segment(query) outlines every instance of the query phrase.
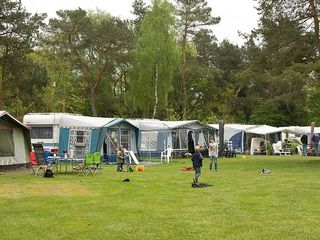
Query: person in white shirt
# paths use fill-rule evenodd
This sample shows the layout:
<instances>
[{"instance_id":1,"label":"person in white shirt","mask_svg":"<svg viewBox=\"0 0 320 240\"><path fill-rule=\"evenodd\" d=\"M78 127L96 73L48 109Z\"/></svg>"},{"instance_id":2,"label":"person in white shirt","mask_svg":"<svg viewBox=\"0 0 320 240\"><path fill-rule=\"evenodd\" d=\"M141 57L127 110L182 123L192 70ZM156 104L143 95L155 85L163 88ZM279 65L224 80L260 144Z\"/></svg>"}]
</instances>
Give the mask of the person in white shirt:
<instances>
[{"instance_id":1,"label":"person in white shirt","mask_svg":"<svg viewBox=\"0 0 320 240\"><path fill-rule=\"evenodd\" d=\"M209 148L209 153L210 163L209 167L210 171L212 171L213 163L214 165L214 169L216 173L217 171L217 166L218 150L218 144L213 137L210 139Z\"/></svg>"}]
</instances>

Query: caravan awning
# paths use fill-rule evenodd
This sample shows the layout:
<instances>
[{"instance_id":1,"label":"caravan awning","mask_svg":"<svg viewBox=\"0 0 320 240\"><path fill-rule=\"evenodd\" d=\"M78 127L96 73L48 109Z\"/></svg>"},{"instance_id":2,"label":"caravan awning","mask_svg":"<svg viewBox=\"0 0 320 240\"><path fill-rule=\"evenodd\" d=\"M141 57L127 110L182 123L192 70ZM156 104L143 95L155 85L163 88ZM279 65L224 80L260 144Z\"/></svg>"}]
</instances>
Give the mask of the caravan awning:
<instances>
[{"instance_id":1,"label":"caravan awning","mask_svg":"<svg viewBox=\"0 0 320 240\"><path fill-rule=\"evenodd\" d=\"M256 127L246 130L247 133L251 133L256 134L265 135L275 133L282 132L282 129L275 127L267 125L264 125Z\"/></svg>"},{"instance_id":2,"label":"caravan awning","mask_svg":"<svg viewBox=\"0 0 320 240\"><path fill-rule=\"evenodd\" d=\"M286 132L294 134L301 135L307 134L307 135L311 134L311 126L291 126L287 127L281 127L278 129L282 129L283 132ZM320 127L314 127L314 133L320 133Z\"/></svg>"}]
</instances>

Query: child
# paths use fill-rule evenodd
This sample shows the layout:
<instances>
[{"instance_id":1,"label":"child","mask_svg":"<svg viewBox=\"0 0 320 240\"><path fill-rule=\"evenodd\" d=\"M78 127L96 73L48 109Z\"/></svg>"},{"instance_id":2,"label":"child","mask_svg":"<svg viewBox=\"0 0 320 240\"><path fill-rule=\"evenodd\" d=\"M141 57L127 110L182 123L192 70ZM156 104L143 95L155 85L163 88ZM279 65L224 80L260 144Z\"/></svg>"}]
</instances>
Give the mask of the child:
<instances>
[{"instance_id":1,"label":"child","mask_svg":"<svg viewBox=\"0 0 320 240\"><path fill-rule=\"evenodd\" d=\"M195 151L192 155L192 159L193 165L195 172L195 176L193 180L194 183L198 183L198 179L201 174L201 170L203 157L202 156L200 152L200 146L196 145L198 146L195 146Z\"/></svg>"},{"instance_id":2,"label":"child","mask_svg":"<svg viewBox=\"0 0 320 240\"><path fill-rule=\"evenodd\" d=\"M214 138L211 138L210 140L209 147L209 151L210 163L209 168L211 172L212 170L213 164L214 162L214 168L216 173L217 171L217 165L218 149L218 144L216 143Z\"/></svg>"}]
</instances>

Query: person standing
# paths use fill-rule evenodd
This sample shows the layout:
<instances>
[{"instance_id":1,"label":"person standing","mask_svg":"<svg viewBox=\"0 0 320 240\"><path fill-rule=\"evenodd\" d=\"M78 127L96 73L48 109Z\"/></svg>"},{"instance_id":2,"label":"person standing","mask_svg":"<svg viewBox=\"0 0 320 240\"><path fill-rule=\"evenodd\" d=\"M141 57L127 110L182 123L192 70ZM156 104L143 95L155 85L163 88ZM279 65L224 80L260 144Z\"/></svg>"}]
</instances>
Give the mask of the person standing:
<instances>
[{"instance_id":1,"label":"person standing","mask_svg":"<svg viewBox=\"0 0 320 240\"><path fill-rule=\"evenodd\" d=\"M314 155L317 156L319 155L319 135L316 133L312 135L312 139L314 150Z\"/></svg>"},{"instance_id":2,"label":"person standing","mask_svg":"<svg viewBox=\"0 0 320 240\"><path fill-rule=\"evenodd\" d=\"M210 163L209 167L210 171L212 171L213 163L214 165L215 172L217 172L217 166L218 150L218 144L216 143L214 138L212 138L210 139L209 148L209 153Z\"/></svg>"},{"instance_id":3,"label":"person standing","mask_svg":"<svg viewBox=\"0 0 320 240\"><path fill-rule=\"evenodd\" d=\"M303 146L302 149L302 154L303 156L307 156L308 144L308 136L306 135L302 135L300 139Z\"/></svg>"},{"instance_id":4,"label":"person standing","mask_svg":"<svg viewBox=\"0 0 320 240\"><path fill-rule=\"evenodd\" d=\"M193 167L195 171L195 175L193 179L194 184L195 183L198 183L198 178L200 177L201 173L202 162L203 158L200 152L200 146L196 145L198 146L195 146L195 151L192 155L192 159Z\"/></svg>"},{"instance_id":5,"label":"person standing","mask_svg":"<svg viewBox=\"0 0 320 240\"><path fill-rule=\"evenodd\" d=\"M122 146L123 145L120 145L117 151L117 172L122 172L123 170L123 166L125 162L124 150Z\"/></svg>"}]
</instances>

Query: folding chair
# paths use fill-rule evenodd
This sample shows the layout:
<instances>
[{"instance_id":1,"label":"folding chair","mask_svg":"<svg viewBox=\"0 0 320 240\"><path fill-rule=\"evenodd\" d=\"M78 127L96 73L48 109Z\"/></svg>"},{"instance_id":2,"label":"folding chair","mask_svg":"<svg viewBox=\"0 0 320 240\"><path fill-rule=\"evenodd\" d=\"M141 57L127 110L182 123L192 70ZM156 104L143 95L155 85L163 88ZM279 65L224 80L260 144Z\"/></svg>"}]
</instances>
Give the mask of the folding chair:
<instances>
[{"instance_id":1,"label":"folding chair","mask_svg":"<svg viewBox=\"0 0 320 240\"><path fill-rule=\"evenodd\" d=\"M94 162L93 153L86 153L85 155L84 162L83 164L79 164L77 168L75 170L79 171L79 175L83 175L86 176L90 174L88 173L92 173L93 175L94 166Z\"/></svg>"},{"instance_id":2,"label":"folding chair","mask_svg":"<svg viewBox=\"0 0 320 240\"><path fill-rule=\"evenodd\" d=\"M93 154L93 169L92 167L93 173L100 172L101 174L102 170L101 155L101 153L100 152L96 152L94 153Z\"/></svg>"},{"instance_id":3,"label":"folding chair","mask_svg":"<svg viewBox=\"0 0 320 240\"><path fill-rule=\"evenodd\" d=\"M38 162L36 158L35 152L31 151L30 153L29 151L29 162L32 172L33 175L37 175L39 170L39 166Z\"/></svg>"},{"instance_id":4,"label":"folding chair","mask_svg":"<svg viewBox=\"0 0 320 240\"><path fill-rule=\"evenodd\" d=\"M37 170L35 173L35 175L39 175L41 172L41 175L45 175L44 174L47 168L47 164L45 158L43 146L42 144L32 144L33 146L34 151L37 162L38 163Z\"/></svg>"}]
</instances>

